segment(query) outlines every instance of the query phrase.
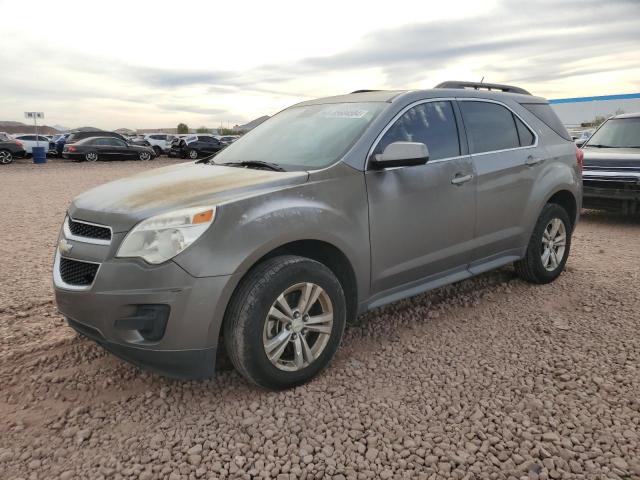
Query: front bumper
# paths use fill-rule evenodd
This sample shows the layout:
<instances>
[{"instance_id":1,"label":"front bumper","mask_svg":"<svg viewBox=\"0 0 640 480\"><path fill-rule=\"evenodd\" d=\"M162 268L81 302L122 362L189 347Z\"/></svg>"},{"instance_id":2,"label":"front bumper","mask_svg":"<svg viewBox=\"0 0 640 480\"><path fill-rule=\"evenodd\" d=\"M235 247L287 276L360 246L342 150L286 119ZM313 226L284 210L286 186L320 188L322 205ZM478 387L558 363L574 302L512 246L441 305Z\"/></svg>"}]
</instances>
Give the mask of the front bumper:
<instances>
[{"instance_id":1,"label":"front bumper","mask_svg":"<svg viewBox=\"0 0 640 480\"><path fill-rule=\"evenodd\" d=\"M235 276L193 277L172 261L153 267L135 259L117 259L108 254L110 245L91 245L65 238L73 247L63 258L89 263L100 263L92 283L86 286L68 285L62 279L59 273L61 253L57 250L54 265L54 290L58 308L74 329L97 342L110 352L132 363L168 376L183 378L206 378L214 373L218 336L226 305L235 285ZM131 320L136 319L140 309L149 306L169 306L162 338L150 340ZM103 254L108 259L100 259Z\"/></svg>"},{"instance_id":2,"label":"front bumper","mask_svg":"<svg viewBox=\"0 0 640 480\"><path fill-rule=\"evenodd\" d=\"M585 170L583 173L583 207L590 208L612 210L620 210L624 212L631 213L640 212L640 171L618 171L596 170Z\"/></svg>"}]
</instances>

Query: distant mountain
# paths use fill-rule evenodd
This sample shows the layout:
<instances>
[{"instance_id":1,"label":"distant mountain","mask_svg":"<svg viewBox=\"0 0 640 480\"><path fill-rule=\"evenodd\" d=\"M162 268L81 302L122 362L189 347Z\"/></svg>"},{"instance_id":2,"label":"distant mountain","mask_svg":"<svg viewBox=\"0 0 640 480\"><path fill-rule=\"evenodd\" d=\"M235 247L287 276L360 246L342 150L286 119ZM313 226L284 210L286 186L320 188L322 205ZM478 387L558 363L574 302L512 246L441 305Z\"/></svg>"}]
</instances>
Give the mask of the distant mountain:
<instances>
[{"instance_id":1,"label":"distant mountain","mask_svg":"<svg viewBox=\"0 0 640 480\"><path fill-rule=\"evenodd\" d=\"M0 121L0 131L3 131L9 134L34 134L36 130L34 124L26 124L22 122L12 121ZM57 128L44 125L38 125L38 133L44 135L53 135L61 132Z\"/></svg>"},{"instance_id":2,"label":"distant mountain","mask_svg":"<svg viewBox=\"0 0 640 480\"><path fill-rule=\"evenodd\" d=\"M237 125L233 127L234 130L239 131L247 131L251 130L270 118L270 116L266 115L264 115L247 123L243 125Z\"/></svg>"},{"instance_id":3,"label":"distant mountain","mask_svg":"<svg viewBox=\"0 0 640 480\"><path fill-rule=\"evenodd\" d=\"M0 127L11 127L28 126L22 122L12 121L0 121Z\"/></svg>"},{"instance_id":4,"label":"distant mountain","mask_svg":"<svg viewBox=\"0 0 640 480\"><path fill-rule=\"evenodd\" d=\"M66 132L70 130L69 128L61 125L55 125L51 128L54 128L59 131L62 132Z\"/></svg>"}]
</instances>

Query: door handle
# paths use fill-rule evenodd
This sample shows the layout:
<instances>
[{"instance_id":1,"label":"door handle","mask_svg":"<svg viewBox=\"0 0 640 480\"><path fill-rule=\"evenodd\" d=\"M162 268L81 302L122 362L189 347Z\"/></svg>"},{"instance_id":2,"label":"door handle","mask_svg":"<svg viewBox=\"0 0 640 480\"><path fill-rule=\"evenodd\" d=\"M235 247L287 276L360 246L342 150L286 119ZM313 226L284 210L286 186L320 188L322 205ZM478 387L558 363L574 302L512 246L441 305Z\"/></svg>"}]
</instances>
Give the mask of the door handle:
<instances>
[{"instance_id":1,"label":"door handle","mask_svg":"<svg viewBox=\"0 0 640 480\"><path fill-rule=\"evenodd\" d=\"M473 175L472 174L464 175L460 174L456 174L451 180L451 184L456 185L461 185L472 180L473 179Z\"/></svg>"},{"instance_id":2,"label":"door handle","mask_svg":"<svg viewBox=\"0 0 640 480\"><path fill-rule=\"evenodd\" d=\"M530 155L527 158L525 161L525 165L530 166L534 166L539 164L543 162L545 160L542 158L536 158Z\"/></svg>"}]
</instances>

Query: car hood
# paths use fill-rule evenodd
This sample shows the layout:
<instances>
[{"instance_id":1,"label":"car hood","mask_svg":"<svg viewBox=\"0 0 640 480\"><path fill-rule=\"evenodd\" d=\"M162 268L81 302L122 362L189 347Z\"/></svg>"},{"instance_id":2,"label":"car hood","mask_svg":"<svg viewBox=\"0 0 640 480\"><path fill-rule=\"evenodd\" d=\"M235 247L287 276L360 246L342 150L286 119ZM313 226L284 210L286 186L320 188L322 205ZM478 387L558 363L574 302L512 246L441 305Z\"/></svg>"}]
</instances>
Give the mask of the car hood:
<instances>
[{"instance_id":1,"label":"car hood","mask_svg":"<svg viewBox=\"0 0 640 480\"><path fill-rule=\"evenodd\" d=\"M306 171L290 172L281 172L197 163L190 163L156 169L102 185L85 192L74 199L68 213L75 219L111 226L114 232L122 232L130 230L136 223L151 216L176 209L202 205L216 205L281 188L306 182L308 175Z\"/></svg>"},{"instance_id":2,"label":"car hood","mask_svg":"<svg viewBox=\"0 0 640 480\"><path fill-rule=\"evenodd\" d=\"M608 169L619 170L636 169L640 171L640 149L632 148L593 148L583 147L584 157L584 165L585 169Z\"/></svg>"}]
</instances>

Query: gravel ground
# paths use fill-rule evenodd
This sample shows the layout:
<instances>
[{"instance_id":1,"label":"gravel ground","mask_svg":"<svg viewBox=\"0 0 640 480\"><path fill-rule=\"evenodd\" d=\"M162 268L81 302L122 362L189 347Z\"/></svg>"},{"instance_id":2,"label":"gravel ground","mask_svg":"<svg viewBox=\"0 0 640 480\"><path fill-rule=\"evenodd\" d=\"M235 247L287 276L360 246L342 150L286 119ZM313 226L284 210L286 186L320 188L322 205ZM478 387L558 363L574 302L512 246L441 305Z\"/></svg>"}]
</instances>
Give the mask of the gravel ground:
<instances>
[{"instance_id":1,"label":"gravel ground","mask_svg":"<svg viewBox=\"0 0 640 480\"><path fill-rule=\"evenodd\" d=\"M68 202L81 191L107 181L172 161L162 160L148 164L140 163L31 165L24 161L1 168L0 297L0 479L91 479L309 478L596 479L640 478L640 221L605 214L585 213L578 228L566 272L553 285L533 286L521 282L509 267L365 314L347 329L342 347L329 369L311 384L278 394L249 387L234 371L224 371L206 382L179 382L143 372L111 356L67 327L53 305L50 272L56 237Z\"/></svg>"}]
</instances>

